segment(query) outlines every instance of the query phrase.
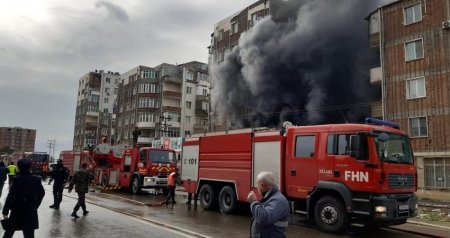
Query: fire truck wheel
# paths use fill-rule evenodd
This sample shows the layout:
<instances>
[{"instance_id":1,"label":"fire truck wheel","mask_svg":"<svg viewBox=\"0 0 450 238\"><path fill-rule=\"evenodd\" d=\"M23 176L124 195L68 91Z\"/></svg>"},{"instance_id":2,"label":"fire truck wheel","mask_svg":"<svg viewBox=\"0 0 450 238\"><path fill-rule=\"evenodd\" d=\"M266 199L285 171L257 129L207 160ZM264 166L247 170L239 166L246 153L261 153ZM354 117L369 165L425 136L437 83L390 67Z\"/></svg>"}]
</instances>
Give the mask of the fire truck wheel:
<instances>
[{"instance_id":1,"label":"fire truck wheel","mask_svg":"<svg viewBox=\"0 0 450 238\"><path fill-rule=\"evenodd\" d=\"M133 176L132 184L131 189L132 187L132 192L133 194L137 194L140 193L141 189L141 187L139 185L139 179L136 175L134 178Z\"/></svg>"},{"instance_id":2,"label":"fire truck wheel","mask_svg":"<svg viewBox=\"0 0 450 238\"><path fill-rule=\"evenodd\" d=\"M107 175L105 175L102 177L101 184L101 188L104 189L108 186L108 179Z\"/></svg>"},{"instance_id":3,"label":"fire truck wheel","mask_svg":"<svg viewBox=\"0 0 450 238\"><path fill-rule=\"evenodd\" d=\"M214 190L211 185L207 184L206 184L202 186L200 190L200 203L203 209L207 210L211 210L216 208L216 202L217 204L216 197L214 191Z\"/></svg>"},{"instance_id":4,"label":"fire truck wheel","mask_svg":"<svg viewBox=\"0 0 450 238\"><path fill-rule=\"evenodd\" d=\"M327 196L320 198L315 207L315 213L314 215L317 226L323 231L333 233L340 233L344 232L348 224L347 219L347 214L343 205L341 201L335 197L331 196Z\"/></svg>"},{"instance_id":5,"label":"fire truck wheel","mask_svg":"<svg viewBox=\"0 0 450 238\"><path fill-rule=\"evenodd\" d=\"M229 186L226 186L222 188L219 195L219 201L220 209L225 213L231 213L235 210L237 203L237 201L236 194L233 188Z\"/></svg>"}]
</instances>

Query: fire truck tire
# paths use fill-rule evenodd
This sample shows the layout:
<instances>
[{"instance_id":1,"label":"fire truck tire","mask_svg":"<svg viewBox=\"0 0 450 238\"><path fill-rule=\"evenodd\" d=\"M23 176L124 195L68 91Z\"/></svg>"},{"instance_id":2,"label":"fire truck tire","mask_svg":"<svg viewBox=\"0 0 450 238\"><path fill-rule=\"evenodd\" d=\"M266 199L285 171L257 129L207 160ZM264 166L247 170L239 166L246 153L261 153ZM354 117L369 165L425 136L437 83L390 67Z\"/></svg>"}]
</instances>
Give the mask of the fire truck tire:
<instances>
[{"instance_id":1,"label":"fire truck tire","mask_svg":"<svg viewBox=\"0 0 450 238\"><path fill-rule=\"evenodd\" d=\"M139 185L139 178L136 176L134 176L132 181L131 190L133 194L139 194L141 191L141 187Z\"/></svg>"},{"instance_id":2,"label":"fire truck tire","mask_svg":"<svg viewBox=\"0 0 450 238\"><path fill-rule=\"evenodd\" d=\"M237 205L237 201L236 194L233 188L229 186L226 186L222 188L219 195L219 205L222 212L227 213L233 213Z\"/></svg>"},{"instance_id":3,"label":"fire truck tire","mask_svg":"<svg viewBox=\"0 0 450 238\"><path fill-rule=\"evenodd\" d=\"M108 179L107 175L103 175L101 182L101 188L104 189L108 186Z\"/></svg>"},{"instance_id":4,"label":"fire truck tire","mask_svg":"<svg viewBox=\"0 0 450 238\"><path fill-rule=\"evenodd\" d=\"M204 184L201 188L199 194L200 192L200 204L204 210L211 210L216 208L217 206L217 202L216 195L212 186L208 184Z\"/></svg>"},{"instance_id":5,"label":"fire truck tire","mask_svg":"<svg viewBox=\"0 0 450 238\"><path fill-rule=\"evenodd\" d=\"M327 196L320 198L315 207L315 211L314 215L315 221L320 230L327 232L334 233L342 233L346 230L348 223L348 216L344 206L342 202L338 198L331 196Z\"/></svg>"}]
</instances>

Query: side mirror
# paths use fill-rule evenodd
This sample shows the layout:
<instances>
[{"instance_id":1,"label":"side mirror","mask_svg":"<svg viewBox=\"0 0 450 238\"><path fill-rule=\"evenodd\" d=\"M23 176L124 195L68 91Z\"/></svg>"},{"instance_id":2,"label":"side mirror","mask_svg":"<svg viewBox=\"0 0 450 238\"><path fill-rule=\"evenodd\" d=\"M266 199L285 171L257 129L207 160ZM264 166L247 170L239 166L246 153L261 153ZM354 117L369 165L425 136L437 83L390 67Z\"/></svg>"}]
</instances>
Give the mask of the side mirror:
<instances>
[{"instance_id":1,"label":"side mirror","mask_svg":"<svg viewBox=\"0 0 450 238\"><path fill-rule=\"evenodd\" d=\"M349 153L351 157L358 158L359 158L360 154L360 137L357 135L351 135L350 138L350 149Z\"/></svg>"}]
</instances>

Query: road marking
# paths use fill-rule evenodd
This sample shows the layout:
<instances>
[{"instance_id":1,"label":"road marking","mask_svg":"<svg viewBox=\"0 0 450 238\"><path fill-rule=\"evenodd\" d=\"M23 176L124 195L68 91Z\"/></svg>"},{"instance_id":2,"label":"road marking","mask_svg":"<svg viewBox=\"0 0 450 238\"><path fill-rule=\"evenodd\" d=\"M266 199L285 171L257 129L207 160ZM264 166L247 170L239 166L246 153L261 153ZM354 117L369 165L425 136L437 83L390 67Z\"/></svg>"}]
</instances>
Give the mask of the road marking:
<instances>
[{"instance_id":1,"label":"road marking","mask_svg":"<svg viewBox=\"0 0 450 238\"><path fill-rule=\"evenodd\" d=\"M119 209L101 204L94 202L86 200L85 201L85 202L96 206L123 214L131 217L140 221L144 221L150 224L155 227L166 230L181 236L186 237L187 237L213 238L190 230L189 230L179 227L171 225L155 220L133 214ZM109 195L137 203L141 205L147 205L144 203L136 201L126 198L121 197L116 195L108 194ZM74 199L78 199L77 197L70 195L66 194L62 194L65 196ZM53 191L51 190L46 188L45 190L49 191Z\"/></svg>"}]
</instances>

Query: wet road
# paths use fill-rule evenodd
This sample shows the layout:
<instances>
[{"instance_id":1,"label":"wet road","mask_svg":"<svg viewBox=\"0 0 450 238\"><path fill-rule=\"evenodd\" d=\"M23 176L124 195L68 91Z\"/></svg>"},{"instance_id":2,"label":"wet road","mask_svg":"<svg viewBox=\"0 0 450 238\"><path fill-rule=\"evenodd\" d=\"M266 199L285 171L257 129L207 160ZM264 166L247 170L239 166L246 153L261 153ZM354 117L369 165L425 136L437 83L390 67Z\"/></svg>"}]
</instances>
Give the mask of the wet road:
<instances>
[{"instance_id":1,"label":"wet road","mask_svg":"<svg viewBox=\"0 0 450 238\"><path fill-rule=\"evenodd\" d=\"M193 237L188 234L162 226L158 226L141 219L138 219L97 206L91 204L87 204L87 209L91 212L86 216L82 216L80 210L77 214L81 216L79 219L74 219L70 216L77 199L70 197L64 196L63 201L59 210L50 209L49 207L53 202L53 196L50 190L51 186L45 185L46 193L45 197L38 211L39 215L40 227L35 233L35 237L39 238L62 237L97 237L103 238L122 237L156 237L160 238L173 237ZM6 184L0 202L2 208L8 191L8 187ZM22 232L18 230L13 237L23 237ZM3 236L4 231L0 228L0 235ZM73 192L70 196L76 196ZM63 192L67 193L67 189Z\"/></svg>"},{"instance_id":2,"label":"wet road","mask_svg":"<svg viewBox=\"0 0 450 238\"><path fill-rule=\"evenodd\" d=\"M162 195L143 194L139 195L133 195L123 192L110 192L106 193L92 192L87 195L89 215L76 220L69 217L76 202L76 194L67 194L67 190L64 191L65 195L59 211L48 208L52 201L51 186L45 185L46 193L43 203L39 210L40 229L36 231L36 237L168 237L248 237L249 232L250 216L247 212L241 214L231 215L222 214L218 211L205 211L199 206L188 206L184 203L186 199L186 194L182 192L177 192L177 204L167 206L159 204L165 199ZM290 225L288 229L288 237L313 237L317 238L348 237L362 237L366 238L379 237L411 238L423 236L390 230L378 230L357 236L334 235L321 232L315 228L304 223L295 222L295 225ZM13 237L22 237L21 231ZM248 211L248 207L243 206L243 211ZM4 195L7 191L7 186L5 186ZM0 231L1 236L4 231Z\"/></svg>"}]
</instances>

